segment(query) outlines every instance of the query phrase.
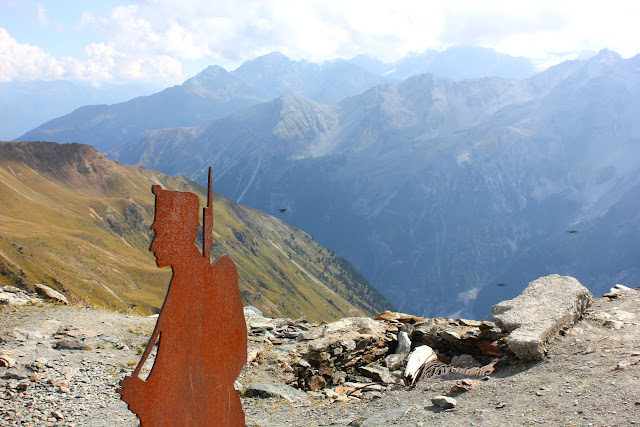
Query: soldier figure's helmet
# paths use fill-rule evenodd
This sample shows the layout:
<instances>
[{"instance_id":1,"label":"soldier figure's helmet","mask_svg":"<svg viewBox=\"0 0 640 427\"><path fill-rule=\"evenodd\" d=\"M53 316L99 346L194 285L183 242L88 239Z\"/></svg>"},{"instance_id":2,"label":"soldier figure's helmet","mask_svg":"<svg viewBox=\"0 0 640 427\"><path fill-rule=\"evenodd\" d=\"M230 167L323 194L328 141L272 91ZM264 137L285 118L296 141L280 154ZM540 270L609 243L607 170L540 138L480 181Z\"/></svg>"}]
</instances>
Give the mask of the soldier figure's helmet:
<instances>
[{"instance_id":1,"label":"soldier figure's helmet","mask_svg":"<svg viewBox=\"0 0 640 427\"><path fill-rule=\"evenodd\" d=\"M152 185L152 191L155 196L155 218L152 228L158 232L158 230L174 234L175 240L182 240L190 243L194 243L199 225L199 198L194 194L189 192L171 191L162 189L160 185Z\"/></svg>"}]
</instances>

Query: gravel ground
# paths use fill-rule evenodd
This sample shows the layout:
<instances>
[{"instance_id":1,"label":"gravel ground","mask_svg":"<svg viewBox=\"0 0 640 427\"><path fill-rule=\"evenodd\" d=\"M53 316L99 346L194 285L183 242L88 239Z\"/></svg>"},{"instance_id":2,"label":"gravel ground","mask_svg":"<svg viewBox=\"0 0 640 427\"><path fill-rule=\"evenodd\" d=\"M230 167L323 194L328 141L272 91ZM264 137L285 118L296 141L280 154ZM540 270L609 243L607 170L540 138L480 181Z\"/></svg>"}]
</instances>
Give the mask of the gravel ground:
<instances>
[{"instance_id":1,"label":"gravel ground","mask_svg":"<svg viewBox=\"0 0 640 427\"><path fill-rule=\"evenodd\" d=\"M374 395L367 400L353 399L343 402L331 400L319 393L309 394L309 398L291 403L280 399L242 398L248 424L253 426L388 425L421 426L455 425L494 426L534 425L619 426L640 424L640 292L630 291L615 299L598 298L580 322L555 340L545 360L533 363L506 362L497 366L493 375L469 391L450 395L458 401L454 408L445 410L434 406L430 398L447 393L458 378L427 379L411 389L403 387ZM153 328L155 319L70 307L46 304L42 306L0 307L0 356L15 366L0 370L0 424L27 426L59 425L70 426L137 426L138 421L115 392L117 382L134 368ZM255 363L248 365L239 380L245 385L258 381L276 384L286 376L273 366ZM84 338L85 349L72 349L76 338Z\"/></svg>"}]
</instances>

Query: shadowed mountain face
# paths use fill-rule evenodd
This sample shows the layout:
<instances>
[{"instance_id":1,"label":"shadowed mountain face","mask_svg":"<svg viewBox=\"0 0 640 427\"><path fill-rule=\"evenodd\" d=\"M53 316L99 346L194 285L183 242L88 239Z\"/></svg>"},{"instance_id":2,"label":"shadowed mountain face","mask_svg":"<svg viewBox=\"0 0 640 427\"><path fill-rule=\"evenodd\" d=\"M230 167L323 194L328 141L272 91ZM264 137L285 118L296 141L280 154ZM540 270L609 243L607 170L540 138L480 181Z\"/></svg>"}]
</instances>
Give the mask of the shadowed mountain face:
<instances>
[{"instance_id":1,"label":"shadowed mountain face","mask_svg":"<svg viewBox=\"0 0 640 427\"><path fill-rule=\"evenodd\" d=\"M218 190L240 202L268 212L287 207L287 221L314 235L321 242L346 257L402 311L426 316L460 314L480 316L487 312L489 297L474 305L481 289L510 281L508 272L518 266L518 283L496 289L522 289L528 282L550 272L562 274L580 273L575 276L593 290L616 277L638 281L636 265L626 266L621 277L615 264L605 264L597 271L581 268L585 247L577 247L575 254L549 272L541 251L553 252L549 246L575 236L588 244L602 241L586 232L567 234L568 229L579 229L585 224L606 224L594 221L630 194L640 179L640 128L636 117L640 107L640 57L623 60L616 54L605 50L589 60L566 62L525 80L490 78L454 81L429 75L416 76L400 83L384 84L334 105L323 105L293 94L217 119L197 128L147 132L109 154L123 163L139 164L202 181L206 165L212 164ZM611 236L606 244L613 250L626 251L622 241ZM618 218L605 226L617 228Z\"/></svg>"},{"instance_id":2,"label":"shadowed mountain face","mask_svg":"<svg viewBox=\"0 0 640 427\"><path fill-rule=\"evenodd\" d=\"M202 207L206 204L206 189L193 182L132 166L124 166L109 160L90 146L75 144L62 145L44 142L0 143L0 283L32 288L35 283L44 283L65 293L70 300L103 308L149 314L161 306L171 275L170 269L157 269L152 253L148 249L153 234L149 228L153 219L154 197L150 190L154 183L168 189L194 192L200 197ZM328 320L348 316L373 315L392 306L348 262L317 244L310 236L268 215L237 205L225 197L214 193L214 258L227 253L235 262L239 272L239 282L244 302L281 316ZM197 244L202 244L200 232Z\"/></svg>"},{"instance_id":3,"label":"shadowed mountain face","mask_svg":"<svg viewBox=\"0 0 640 427\"><path fill-rule=\"evenodd\" d=\"M537 266L540 276L561 271L567 275L580 278L596 296L609 291L612 286L618 283L626 284L631 287L637 287L640 277L640 265L638 261L640 250L640 187L636 185L623 193L620 199L599 216L572 224L570 228L551 235L531 245L518 253L510 263L500 272L499 279L506 286L499 288L495 284L487 286L480 291L474 305L477 311L507 299L513 298L521 292L523 284L530 280L532 270L531 266Z\"/></svg>"}]
</instances>

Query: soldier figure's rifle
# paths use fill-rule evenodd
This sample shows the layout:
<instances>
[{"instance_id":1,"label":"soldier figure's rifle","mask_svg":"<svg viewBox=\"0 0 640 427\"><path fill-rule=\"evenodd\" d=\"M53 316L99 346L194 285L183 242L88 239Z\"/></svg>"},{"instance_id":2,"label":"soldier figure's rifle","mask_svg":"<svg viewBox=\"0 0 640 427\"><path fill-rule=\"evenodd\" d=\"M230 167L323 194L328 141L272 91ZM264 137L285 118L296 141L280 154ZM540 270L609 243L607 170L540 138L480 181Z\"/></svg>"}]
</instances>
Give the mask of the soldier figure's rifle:
<instances>
[{"instance_id":1,"label":"soldier figure's rifle","mask_svg":"<svg viewBox=\"0 0 640 427\"><path fill-rule=\"evenodd\" d=\"M213 208L212 185L212 169L213 168L209 167L208 182L208 193L207 206L203 208L203 257L208 260L210 259L210 247L214 244L212 238L213 216Z\"/></svg>"}]
</instances>

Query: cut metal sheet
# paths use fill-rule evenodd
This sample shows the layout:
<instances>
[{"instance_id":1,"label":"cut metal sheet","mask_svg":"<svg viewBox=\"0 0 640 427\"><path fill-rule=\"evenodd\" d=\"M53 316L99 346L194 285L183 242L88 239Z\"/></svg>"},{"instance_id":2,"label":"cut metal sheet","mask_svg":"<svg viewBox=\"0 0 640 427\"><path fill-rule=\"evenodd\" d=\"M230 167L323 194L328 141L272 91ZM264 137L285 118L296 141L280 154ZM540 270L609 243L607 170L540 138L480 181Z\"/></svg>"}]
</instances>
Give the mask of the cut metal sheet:
<instances>
[{"instance_id":1,"label":"cut metal sheet","mask_svg":"<svg viewBox=\"0 0 640 427\"><path fill-rule=\"evenodd\" d=\"M155 219L151 228L156 231L150 249L155 254L158 267L172 266L173 276L153 333L139 363L131 375L121 380L118 392L131 410L137 415L143 427L170 426L245 426L245 417L234 383L246 361L247 349L247 333L238 283L238 275L234 262L227 256L222 256L211 265L209 254L213 216L212 210L211 169L209 175L209 200L204 212L203 255L194 243L200 221L198 217L199 199L194 193L163 190L158 184L151 187L155 197ZM155 361L146 381L138 376L157 339L160 339Z\"/></svg>"}]
</instances>

